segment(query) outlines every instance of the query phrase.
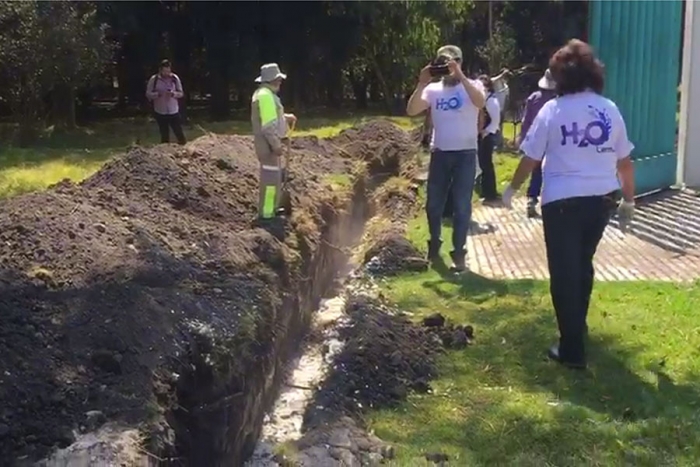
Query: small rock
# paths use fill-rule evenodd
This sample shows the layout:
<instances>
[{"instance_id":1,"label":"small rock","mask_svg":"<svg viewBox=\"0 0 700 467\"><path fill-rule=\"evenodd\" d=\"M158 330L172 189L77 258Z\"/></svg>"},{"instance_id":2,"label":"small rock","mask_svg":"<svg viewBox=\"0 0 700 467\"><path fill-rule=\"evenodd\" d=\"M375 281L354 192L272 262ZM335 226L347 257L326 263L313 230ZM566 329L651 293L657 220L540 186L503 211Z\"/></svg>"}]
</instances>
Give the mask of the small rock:
<instances>
[{"instance_id":1,"label":"small rock","mask_svg":"<svg viewBox=\"0 0 700 467\"><path fill-rule=\"evenodd\" d=\"M220 169L221 170L233 170L233 166L230 161L227 160L223 158L221 158L216 161L216 167Z\"/></svg>"},{"instance_id":2,"label":"small rock","mask_svg":"<svg viewBox=\"0 0 700 467\"><path fill-rule=\"evenodd\" d=\"M93 226L97 231L101 233L105 233L106 231L106 227L104 224L100 223L95 223Z\"/></svg>"},{"instance_id":3,"label":"small rock","mask_svg":"<svg viewBox=\"0 0 700 467\"><path fill-rule=\"evenodd\" d=\"M70 231L68 233L69 240L70 238L71 240L76 238L76 234L74 232Z\"/></svg>"},{"instance_id":4,"label":"small rock","mask_svg":"<svg viewBox=\"0 0 700 467\"><path fill-rule=\"evenodd\" d=\"M381 454L383 458L389 460L393 460L395 457L395 448L392 446L383 446L381 449Z\"/></svg>"},{"instance_id":5,"label":"small rock","mask_svg":"<svg viewBox=\"0 0 700 467\"><path fill-rule=\"evenodd\" d=\"M0 440L10 434L10 427L7 425L3 423L0 423Z\"/></svg>"},{"instance_id":6,"label":"small rock","mask_svg":"<svg viewBox=\"0 0 700 467\"><path fill-rule=\"evenodd\" d=\"M428 327L443 327L445 323L445 317L439 313L435 313L423 319L423 326Z\"/></svg>"},{"instance_id":7,"label":"small rock","mask_svg":"<svg viewBox=\"0 0 700 467\"><path fill-rule=\"evenodd\" d=\"M95 410L90 411L86 412L86 427L89 431L93 431L97 429L101 426L106 422L106 418L102 411Z\"/></svg>"},{"instance_id":8,"label":"small rock","mask_svg":"<svg viewBox=\"0 0 700 467\"><path fill-rule=\"evenodd\" d=\"M216 294L222 294L223 292L223 290L219 288L213 288L212 291Z\"/></svg>"}]
</instances>

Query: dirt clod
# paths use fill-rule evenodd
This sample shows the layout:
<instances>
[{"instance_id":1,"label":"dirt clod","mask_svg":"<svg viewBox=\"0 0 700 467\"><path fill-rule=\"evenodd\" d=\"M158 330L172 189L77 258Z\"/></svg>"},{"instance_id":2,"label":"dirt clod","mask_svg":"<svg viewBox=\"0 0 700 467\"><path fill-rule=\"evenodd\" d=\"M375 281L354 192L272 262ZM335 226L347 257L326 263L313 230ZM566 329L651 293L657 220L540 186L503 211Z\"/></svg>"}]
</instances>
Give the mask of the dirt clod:
<instances>
[{"instance_id":1,"label":"dirt clod","mask_svg":"<svg viewBox=\"0 0 700 467\"><path fill-rule=\"evenodd\" d=\"M428 327L443 327L445 323L445 317L439 313L435 313L428 316L423 319L423 326Z\"/></svg>"}]
</instances>

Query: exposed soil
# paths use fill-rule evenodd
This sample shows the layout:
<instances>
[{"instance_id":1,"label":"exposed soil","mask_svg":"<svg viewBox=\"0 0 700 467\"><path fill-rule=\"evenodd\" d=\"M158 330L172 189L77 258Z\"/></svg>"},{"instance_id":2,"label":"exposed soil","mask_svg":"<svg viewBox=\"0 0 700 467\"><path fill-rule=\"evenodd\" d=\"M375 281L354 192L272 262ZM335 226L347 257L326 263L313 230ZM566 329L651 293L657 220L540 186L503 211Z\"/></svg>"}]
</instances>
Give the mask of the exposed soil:
<instances>
[{"instance_id":1,"label":"exposed soil","mask_svg":"<svg viewBox=\"0 0 700 467\"><path fill-rule=\"evenodd\" d=\"M310 428L345 415L358 416L367 408L390 407L405 399L409 391L426 392L430 390L430 380L438 376L435 358L442 349L442 344L430 330L414 324L397 310L391 308L380 300L364 295L356 295L349 298L346 307L347 325L339 329L339 337L344 343L344 349L334 358L332 368L306 414L305 425Z\"/></svg>"},{"instance_id":2,"label":"exposed soil","mask_svg":"<svg viewBox=\"0 0 700 467\"><path fill-rule=\"evenodd\" d=\"M389 230L381 234L377 239L373 241L371 246L366 252L364 256L364 263L368 271L373 274L386 276L408 271L414 271L418 272L427 270L428 266L428 262L424 254L417 250L415 246L397 229L393 231Z\"/></svg>"},{"instance_id":3,"label":"exposed soil","mask_svg":"<svg viewBox=\"0 0 700 467\"><path fill-rule=\"evenodd\" d=\"M268 356L278 351L288 329L280 327L280 316L311 307L325 285L333 279L317 262L330 214L340 207L322 180L330 174L351 174L361 159L375 172L394 172L416 149L407 134L387 122L374 122L327 141L299 137L293 141L289 183L294 209L291 219L264 229L255 225L258 171L250 137L208 135L183 148L162 145L151 149L133 148L80 185L64 182L44 192L12 198L0 204L0 423L0 466L41 458L52 450L70 445L79 433L96 429L107 420L133 427L151 421L151 451L186 463L186 457L208 450L215 453L252 443L262 420L249 420L267 401L256 399L250 411L228 422L241 424L225 434L194 429L209 412L225 419L238 393L248 394L253 384L268 388L266 377L234 378L267 366ZM411 339L392 344L393 327L409 326L401 318L375 313L370 305L357 303L351 312L358 326L381 343L364 352L360 336L350 348L364 358L382 360L391 346L396 354L388 375L378 371L392 392L361 390L352 402L343 396L341 406L387 403L407 389L423 389L435 369L428 359L435 351L426 340L425 348L417 346L425 333L414 331ZM342 383L359 388L368 381L351 360ZM174 438L178 448L168 450L165 440Z\"/></svg>"}]
</instances>

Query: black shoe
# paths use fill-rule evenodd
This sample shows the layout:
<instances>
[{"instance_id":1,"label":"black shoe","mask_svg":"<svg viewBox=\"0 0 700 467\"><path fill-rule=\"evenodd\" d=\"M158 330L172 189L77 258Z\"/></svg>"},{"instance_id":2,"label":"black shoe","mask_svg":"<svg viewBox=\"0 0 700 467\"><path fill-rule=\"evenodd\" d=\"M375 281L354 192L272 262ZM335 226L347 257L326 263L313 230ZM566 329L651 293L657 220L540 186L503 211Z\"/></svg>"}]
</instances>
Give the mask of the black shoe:
<instances>
[{"instance_id":1,"label":"black shoe","mask_svg":"<svg viewBox=\"0 0 700 467\"><path fill-rule=\"evenodd\" d=\"M559 353L559 345L554 345L548 349L547 357L554 361L555 361L568 368L581 370L586 369L586 365L585 361L577 362L570 361L562 359Z\"/></svg>"},{"instance_id":2,"label":"black shoe","mask_svg":"<svg viewBox=\"0 0 700 467\"><path fill-rule=\"evenodd\" d=\"M428 241L428 253L427 257L428 261L433 262L440 258L440 250L443 242L439 241Z\"/></svg>"},{"instance_id":3,"label":"black shoe","mask_svg":"<svg viewBox=\"0 0 700 467\"><path fill-rule=\"evenodd\" d=\"M453 262L453 264L450 269L454 272L462 272L466 270L466 250L460 251L451 251L450 256Z\"/></svg>"}]
</instances>

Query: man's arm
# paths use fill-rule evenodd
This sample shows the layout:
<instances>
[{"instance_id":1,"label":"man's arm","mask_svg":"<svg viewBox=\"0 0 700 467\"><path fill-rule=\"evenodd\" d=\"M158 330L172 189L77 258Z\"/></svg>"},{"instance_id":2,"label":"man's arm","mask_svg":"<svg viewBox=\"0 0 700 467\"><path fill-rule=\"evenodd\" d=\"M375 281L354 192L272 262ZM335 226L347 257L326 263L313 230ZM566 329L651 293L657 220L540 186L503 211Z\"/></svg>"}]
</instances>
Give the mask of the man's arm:
<instances>
[{"instance_id":1,"label":"man's arm","mask_svg":"<svg viewBox=\"0 0 700 467\"><path fill-rule=\"evenodd\" d=\"M484 130L485 134L493 133L500 128L501 111L500 106L498 100L494 97L486 100L485 106L488 113L491 119L491 121L488 126Z\"/></svg>"},{"instance_id":2,"label":"man's arm","mask_svg":"<svg viewBox=\"0 0 700 467\"><path fill-rule=\"evenodd\" d=\"M429 109L430 105L428 101L423 98L423 95L428 83L423 83L419 82L416 87L414 91L410 97L407 105L406 112L408 116L416 116Z\"/></svg>"},{"instance_id":3,"label":"man's arm","mask_svg":"<svg viewBox=\"0 0 700 467\"><path fill-rule=\"evenodd\" d=\"M448 64L451 73L457 76L468 94L473 105L479 109L484 107L485 103L485 95L480 85L478 88L471 80L467 78L458 62L451 60Z\"/></svg>"},{"instance_id":4,"label":"man's arm","mask_svg":"<svg viewBox=\"0 0 700 467\"><path fill-rule=\"evenodd\" d=\"M281 155L282 151L282 142L278 134L277 121L277 108L273 95L266 93L261 93L254 105L253 110L258 112L254 117L260 118L261 126L261 132L275 154Z\"/></svg>"},{"instance_id":5,"label":"man's arm","mask_svg":"<svg viewBox=\"0 0 700 467\"><path fill-rule=\"evenodd\" d=\"M430 65L427 65L420 71L417 85L409 99L406 110L408 116L416 116L430 108L430 104L427 95L426 89L432 78L430 74Z\"/></svg>"}]
</instances>

